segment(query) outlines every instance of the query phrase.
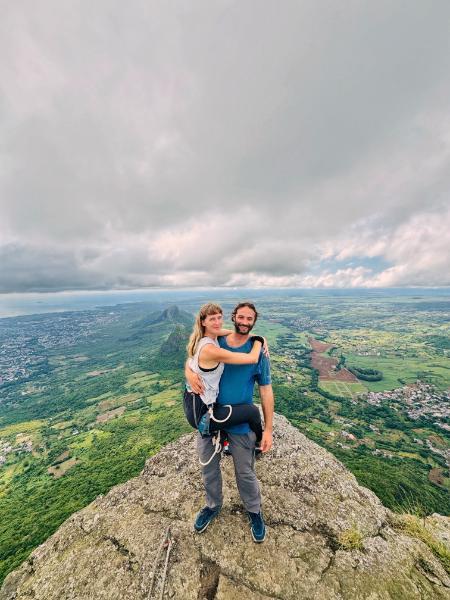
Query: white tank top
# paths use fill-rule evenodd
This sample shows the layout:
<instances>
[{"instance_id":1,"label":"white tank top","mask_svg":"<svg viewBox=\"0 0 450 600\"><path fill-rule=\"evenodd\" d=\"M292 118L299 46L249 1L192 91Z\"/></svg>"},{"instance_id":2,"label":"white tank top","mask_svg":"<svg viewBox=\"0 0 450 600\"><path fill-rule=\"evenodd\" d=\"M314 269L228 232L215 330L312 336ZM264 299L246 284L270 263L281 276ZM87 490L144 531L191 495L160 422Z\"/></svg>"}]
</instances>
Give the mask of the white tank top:
<instances>
[{"instance_id":1,"label":"white tank top","mask_svg":"<svg viewBox=\"0 0 450 600\"><path fill-rule=\"evenodd\" d=\"M202 370L199 365L199 354L203 347L208 344L213 344L219 348L220 347L217 341L212 338L205 336L199 342L195 355L188 360L188 364L192 371L200 375L204 384L204 393L200 395L200 396L204 403L208 405L215 403L219 392L219 382L224 369L224 363L219 362L217 367L209 371ZM188 385L186 386L190 389Z\"/></svg>"}]
</instances>

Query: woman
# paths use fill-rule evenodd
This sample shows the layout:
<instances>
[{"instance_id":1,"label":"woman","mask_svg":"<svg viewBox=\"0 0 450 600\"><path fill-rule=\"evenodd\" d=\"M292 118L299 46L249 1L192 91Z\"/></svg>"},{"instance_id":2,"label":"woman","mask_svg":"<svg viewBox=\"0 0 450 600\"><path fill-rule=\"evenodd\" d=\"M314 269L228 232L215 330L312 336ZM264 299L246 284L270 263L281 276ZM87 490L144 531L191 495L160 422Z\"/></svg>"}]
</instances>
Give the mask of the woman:
<instances>
[{"instance_id":1,"label":"woman","mask_svg":"<svg viewBox=\"0 0 450 600\"><path fill-rule=\"evenodd\" d=\"M188 366L201 377L204 385L204 392L199 396L187 388L184 395L184 408L187 419L192 426L205 436L224 429L231 426L247 422L255 433L257 443L262 439L262 426L260 414L258 407L252 404L218 405L216 401L219 391L219 383L225 364L254 364L258 362L264 338L257 336L252 336L253 346L249 353L235 352L223 349L218 344L217 337L230 334L230 330L223 330L223 312L221 307L214 303L209 303L202 306L195 320L194 328L187 346L188 356Z\"/></svg>"}]
</instances>

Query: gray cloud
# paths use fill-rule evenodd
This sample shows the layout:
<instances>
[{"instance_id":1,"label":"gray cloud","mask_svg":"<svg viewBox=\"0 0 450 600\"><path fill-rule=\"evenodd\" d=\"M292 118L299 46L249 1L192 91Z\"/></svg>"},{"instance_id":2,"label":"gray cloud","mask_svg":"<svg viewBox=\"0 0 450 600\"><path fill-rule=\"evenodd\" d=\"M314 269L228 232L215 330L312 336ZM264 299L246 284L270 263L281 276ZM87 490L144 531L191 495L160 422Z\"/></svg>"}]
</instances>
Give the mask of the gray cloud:
<instances>
[{"instance_id":1,"label":"gray cloud","mask_svg":"<svg viewBox=\"0 0 450 600\"><path fill-rule=\"evenodd\" d=\"M371 4L352 1L343 6L329 0L274 3L216 1L182 5L142 2L55 2L31 3L21 0L6 7L0 26L0 162L0 291L118 288L165 285L444 285L443 272L450 272L448 234L435 243L426 231L447 222L450 175L450 81L450 51L448 33L450 6L447 1L402 3L385 0ZM377 271L353 265L374 255L390 266ZM348 260L332 272L323 260Z\"/></svg>"}]
</instances>

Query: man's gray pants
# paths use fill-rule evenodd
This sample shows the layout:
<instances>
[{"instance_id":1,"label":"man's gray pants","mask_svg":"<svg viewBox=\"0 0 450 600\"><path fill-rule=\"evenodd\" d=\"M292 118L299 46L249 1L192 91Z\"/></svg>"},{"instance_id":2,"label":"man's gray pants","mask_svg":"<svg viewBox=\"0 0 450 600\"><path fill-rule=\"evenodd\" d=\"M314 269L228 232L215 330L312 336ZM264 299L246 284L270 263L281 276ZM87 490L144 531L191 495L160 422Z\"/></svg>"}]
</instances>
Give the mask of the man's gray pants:
<instances>
[{"instance_id":1,"label":"man's gray pants","mask_svg":"<svg viewBox=\"0 0 450 600\"><path fill-rule=\"evenodd\" d=\"M259 485L254 468L255 458L255 448L256 434L251 431L246 434L234 434L228 433L229 448L234 462L235 475L238 489L244 506L247 511L258 513L261 508L261 497ZM206 502L208 507L213 508L223 504L222 479L220 464L222 453L215 455L209 464L201 467L203 481L206 493ZM210 438L202 438L198 433L197 442L197 447L200 460L204 463L208 461L215 450Z\"/></svg>"}]
</instances>

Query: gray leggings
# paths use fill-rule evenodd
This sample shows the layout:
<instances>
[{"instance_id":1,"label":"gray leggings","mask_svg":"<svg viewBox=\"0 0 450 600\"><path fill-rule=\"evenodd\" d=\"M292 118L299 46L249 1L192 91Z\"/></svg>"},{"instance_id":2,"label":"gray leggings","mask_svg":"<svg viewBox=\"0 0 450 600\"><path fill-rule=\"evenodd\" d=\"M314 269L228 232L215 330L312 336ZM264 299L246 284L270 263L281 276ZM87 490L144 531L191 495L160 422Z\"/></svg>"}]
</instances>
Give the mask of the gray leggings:
<instances>
[{"instance_id":1,"label":"gray leggings","mask_svg":"<svg viewBox=\"0 0 450 600\"><path fill-rule=\"evenodd\" d=\"M227 434L230 449L234 463L236 481L240 496L246 510L252 512L259 512L261 508L261 497L259 484L254 469L254 455L256 436L251 430L248 434ZM215 455L209 464L201 467L203 481L205 488L207 505L211 508L222 505L223 501L221 468L220 467L221 453ZM201 462L206 462L211 456L214 449L210 438L202 438L198 433L197 440L197 448Z\"/></svg>"}]
</instances>

